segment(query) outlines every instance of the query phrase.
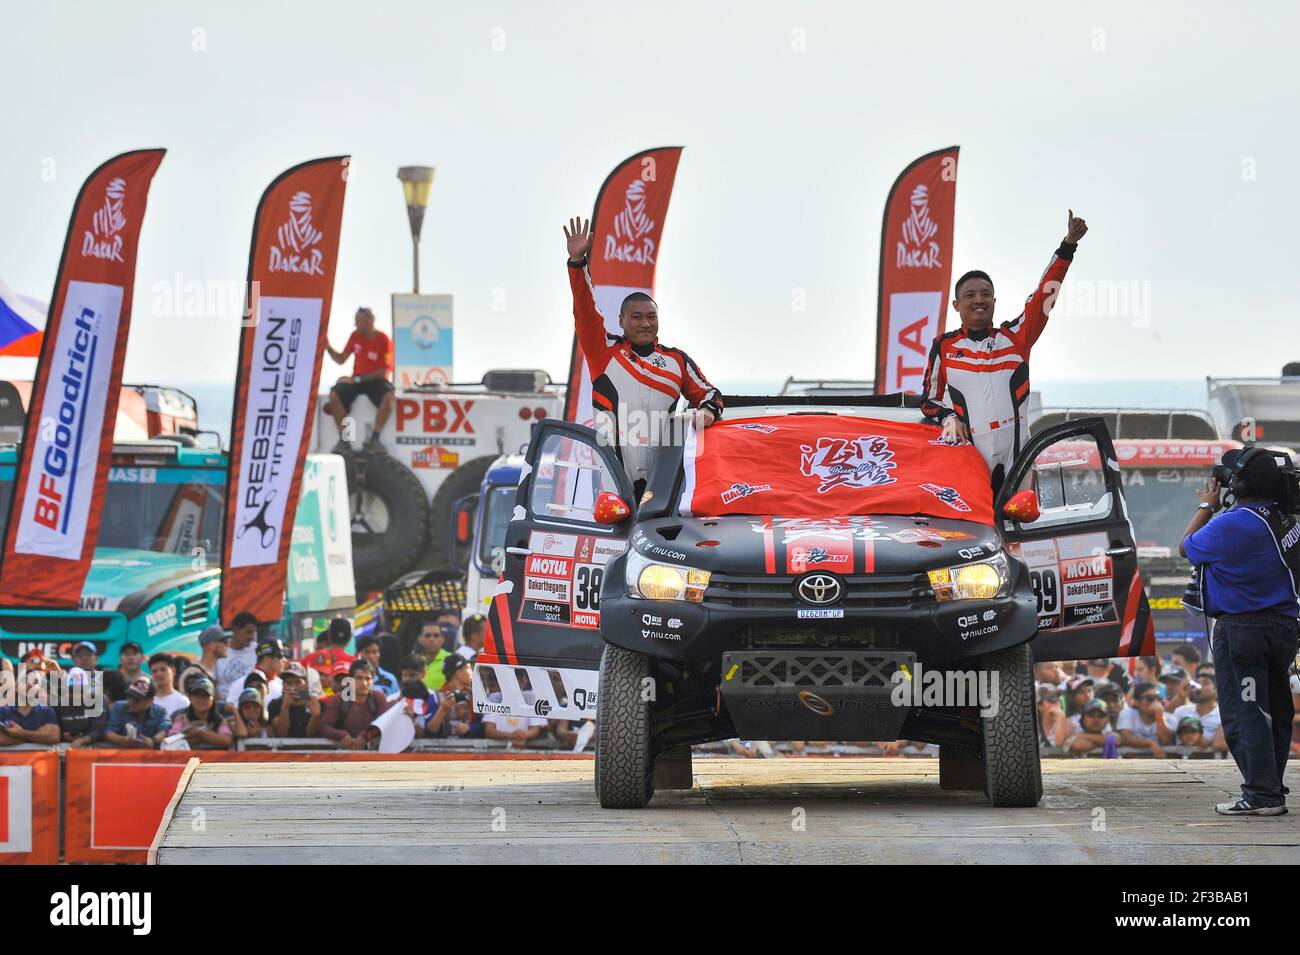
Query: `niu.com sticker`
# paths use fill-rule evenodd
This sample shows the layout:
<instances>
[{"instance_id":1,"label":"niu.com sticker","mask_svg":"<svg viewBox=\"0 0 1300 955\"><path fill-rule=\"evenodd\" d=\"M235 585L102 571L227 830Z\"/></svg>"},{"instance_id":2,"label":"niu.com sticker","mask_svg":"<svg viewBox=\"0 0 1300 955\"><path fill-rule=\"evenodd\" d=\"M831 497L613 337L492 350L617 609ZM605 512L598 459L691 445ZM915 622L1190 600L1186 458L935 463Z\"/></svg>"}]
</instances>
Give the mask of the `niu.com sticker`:
<instances>
[{"instance_id":1,"label":"niu.com sticker","mask_svg":"<svg viewBox=\"0 0 1300 955\"><path fill-rule=\"evenodd\" d=\"M50 898L50 925L57 927L129 927L134 935L141 936L151 934L152 893L145 891L82 891L74 883L68 892L54 892Z\"/></svg>"}]
</instances>

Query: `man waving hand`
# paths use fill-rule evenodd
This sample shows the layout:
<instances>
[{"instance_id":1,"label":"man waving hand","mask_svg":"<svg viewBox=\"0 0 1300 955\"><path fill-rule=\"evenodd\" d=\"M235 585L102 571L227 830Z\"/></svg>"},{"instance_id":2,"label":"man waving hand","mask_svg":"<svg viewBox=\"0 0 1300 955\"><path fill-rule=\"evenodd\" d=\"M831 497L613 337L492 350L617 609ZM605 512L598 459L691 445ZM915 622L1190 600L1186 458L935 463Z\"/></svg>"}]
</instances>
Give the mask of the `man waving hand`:
<instances>
[{"instance_id":1,"label":"man waving hand","mask_svg":"<svg viewBox=\"0 0 1300 955\"><path fill-rule=\"evenodd\" d=\"M587 262L593 239L589 222L574 218L565 229L576 333L592 379L592 410L597 431L613 444L639 500L652 469L657 449L666 433L665 424L680 397L696 410L696 427L708 427L722 415L722 397L684 351L659 344L657 305L651 297L643 292L632 292L622 302L618 318L623 335L610 335L597 308Z\"/></svg>"},{"instance_id":2,"label":"man waving hand","mask_svg":"<svg viewBox=\"0 0 1300 955\"><path fill-rule=\"evenodd\" d=\"M1085 221L1068 211L1067 232L1019 316L998 326L993 325L995 299L993 283L987 273L979 270L968 271L957 280L952 306L961 318L961 328L939 335L932 345L922 391L925 414L942 420L945 439L954 443L973 441L989 466L995 491L1001 484L1028 433L1024 405L1030 391L1029 366L1030 351L1045 328L1048 316L1081 238L1089 230Z\"/></svg>"}]
</instances>

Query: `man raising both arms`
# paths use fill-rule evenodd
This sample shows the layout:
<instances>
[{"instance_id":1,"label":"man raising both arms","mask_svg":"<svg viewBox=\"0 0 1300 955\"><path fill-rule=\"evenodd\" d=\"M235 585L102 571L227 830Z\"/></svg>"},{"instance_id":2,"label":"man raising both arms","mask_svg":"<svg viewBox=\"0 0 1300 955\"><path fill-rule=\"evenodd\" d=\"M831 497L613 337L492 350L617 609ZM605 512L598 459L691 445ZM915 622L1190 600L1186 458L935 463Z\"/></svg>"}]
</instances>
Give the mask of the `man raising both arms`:
<instances>
[{"instance_id":1,"label":"man raising both arms","mask_svg":"<svg viewBox=\"0 0 1300 955\"><path fill-rule=\"evenodd\" d=\"M364 307L357 309L354 330L341 350L335 350L326 340L325 349L335 362L342 365L350 354L353 358L353 374L339 379L330 391L326 409L331 414L340 433L340 440L334 449L336 453L350 450L351 442L343 437L346 416L358 396L364 394L377 408L373 431L365 443L366 451L382 451L380 435L393 407L394 389L388 377L392 362L392 349L388 336L375 328L375 316L371 309Z\"/></svg>"},{"instance_id":2,"label":"man raising both arms","mask_svg":"<svg viewBox=\"0 0 1300 955\"><path fill-rule=\"evenodd\" d=\"M696 427L706 428L722 416L723 405L721 396L684 351L659 344L657 305L646 293L634 292L623 300L618 317L623 335L610 335L597 308L587 262L592 242L589 222L574 218L564 230L567 239L569 276L572 290L577 336L592 379L592 407L596 431L611 441L639 500L653 468L656 451L664 434L663 424L681 396L696 410Z\"/></svg>"},{"instance_id":3,"label":"man raising both arms","mask_svg":"<svg viewBox=\"0 0 1300 955\"><path fill-rule=\"evenodd\" d=\"M932 345L922 391L922 409L928 416L942 419L945 440L954 443L973 442L986 460L996 492L1029 433L1023 408L1030 391L1029 360L1031 349L1045 328L1048 316L1081 238L1087 233L1087 223L1069 211L1066 234L1018 318L993 327L995 301L993 283L985 271L968 271L956 282L953 309L960 315L961 328L939 335Z\"/></svg>"}]
</instances>

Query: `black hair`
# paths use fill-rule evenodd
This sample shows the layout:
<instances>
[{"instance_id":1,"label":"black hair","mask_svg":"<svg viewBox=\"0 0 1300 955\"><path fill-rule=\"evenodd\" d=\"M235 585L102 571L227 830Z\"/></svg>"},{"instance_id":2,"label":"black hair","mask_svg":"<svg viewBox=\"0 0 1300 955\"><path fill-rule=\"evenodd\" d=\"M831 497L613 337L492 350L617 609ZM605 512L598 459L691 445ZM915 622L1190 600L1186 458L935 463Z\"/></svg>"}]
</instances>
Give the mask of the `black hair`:
<instances>
[{"instance_id":1,"label":"black hair","mask_svg":"<svg viewBox=\"0 0 1300 955\"><path fill-rule=\"evenodd\" d=\"M416 654L412 654L405 657L400 665L399 670L406 670L423 672L426 668L427 664L423 657Z\"/></svg>"},{"instance_id":2,"label":"black hair","mask_svg":"<svg viewBox=\"0 0 1300 955\"><path fill-rule=\"evenodd\" d=\"M369 662L363 659L355 659L349 667L348 674L349 678L355 676L358 671L362 669L372 674L374 673Z\"/></svg>"},{"instance_id":3,"label":"black hair","mask_svg":"<svg viewBox=\"0 0 1300 955\"><path fill-rule=\"evenodd\" d=\"M178 664L176 658L169 654L161 652L156 653L149 657L148 661L148 665L151 669L157 663L162 662L170 666L175 673L178 669Z\"/></svg>"},{"instance_id":4,"label":"black hair","mask_svg":"<svg viewBox=\"0 0 1300 955\"><path fill-rule=\"evenodd\" d=\"M471 636L476 635L484 629L486 624L486 618L480 614L475 614L466 618L462 626L462 636L467 638Z\"/></svg>"},{"instance_id":5,"label":"black hair","mask_svg":"<svg viewBox=\"0 0 1300 955\"><path fill-rule=\"evenodd\" d=\"M620 306L619 311L620 317L626 311L630 303L639 302L648 302L657 308L657 304L651 296L643 292L638 292L631 293L624 298Z\"/></svg>"},{"instance_id":6,"label":"black hair","mask_svg":"<svg viewBox=\"0 0 1300 955\"><path fill-rule=\"evenodd\" d=\"M258 618L250 612L245 611L237 614L232 621L232 629L239 629L245 626L250 625L258 625Z\"/></svg>"},{"instance_id":7,"label":"black hair","mask_svg":"<svg viewBox=\"0 0 1300 955\"><path fill-rule=\"evenodd\" d=\"M352 639L352 627L349 621L342 617L338 617L331 620L326 631L330 639L331 645L338 646L345 646Z\"/></svg>"},{"instance_id":8,"label":"black hair","mask_svg":"<svg viewBox=\"0 0 1300 955\"><path fill-rule=\"evenodd\" d=\"M954 297L959 297L962 284L969 280L976 279L982 279L988 282L992 287L993 283L991 277L982 270L970 270L965 273L958 279L954 288Z\"/></svg>"},{"instance_id":9,"label":"black hair","mask_svg":"<svg viewBox=\"0 0 1300 955\"><path fill-rule=\"evenodd\" d=\"M378 645L380 641L376 635L365 635L357 638L355 648L358 654L363 650L373 645Z\"/></svg>"},{"instance_id":10,"label":"black hair","mask_svg":"<svg viewBox=\"0 0 1300 955\"><path fill-rule=\"evenodd\" d=\"M1188 643L1183 643L1173 648L1171 655L1175 654L1180 656L1193 666L1200 662L1200 655L1196 647Z\"/></svg>"},{"instance_id":11,"label":"black hair","mask_svg":"<svg viewBox=\"0 0 1300 955\"><path fill-rule=\"evenodd\" d=\"M1135 701L1140 699L1145 694L1154 691L1158 693L1159 689L1155 684L1143 681L1135 684L1132 690L1132 696Z\"/></svg>"}]
</instances>

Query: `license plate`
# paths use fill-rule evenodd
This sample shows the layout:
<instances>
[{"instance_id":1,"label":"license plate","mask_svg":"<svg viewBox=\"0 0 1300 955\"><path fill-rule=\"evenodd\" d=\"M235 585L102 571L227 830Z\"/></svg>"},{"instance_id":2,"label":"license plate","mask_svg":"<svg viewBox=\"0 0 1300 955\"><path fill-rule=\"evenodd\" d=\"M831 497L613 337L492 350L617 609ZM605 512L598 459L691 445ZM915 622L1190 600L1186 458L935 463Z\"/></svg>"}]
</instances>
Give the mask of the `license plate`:
<instances>
[{"instance_id":1,"label":"license plate","mask_svg":"<svg viewBox=\"0 0 1300 955\"><path fill-rule=\"evenodd\" d=\"M802 619L836 619L845 617L843 608L799 608L796 610L797 618Z\"/></svg>"}]
</instances>

